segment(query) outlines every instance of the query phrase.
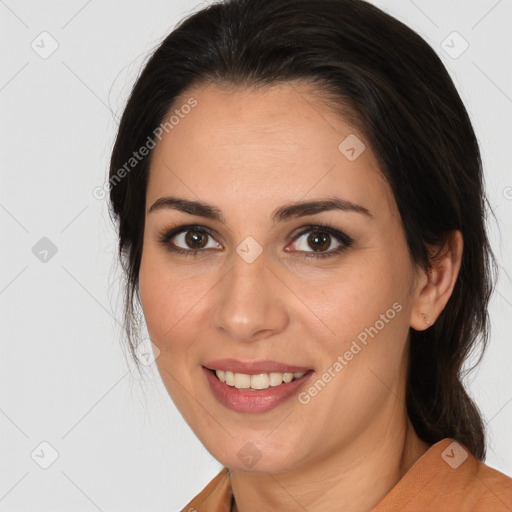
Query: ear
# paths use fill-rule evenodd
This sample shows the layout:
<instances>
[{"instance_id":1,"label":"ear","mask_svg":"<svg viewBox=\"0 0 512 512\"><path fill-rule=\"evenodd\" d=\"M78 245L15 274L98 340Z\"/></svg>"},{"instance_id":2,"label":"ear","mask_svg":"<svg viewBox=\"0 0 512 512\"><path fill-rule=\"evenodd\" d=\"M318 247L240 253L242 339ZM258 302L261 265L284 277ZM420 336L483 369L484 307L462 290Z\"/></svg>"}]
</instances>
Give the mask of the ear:
<instances>
[{"instance_id":1,"label":"ear","mask_svg":"<svg viewBox=\"0 0 512 512\"><path fill-rule=\"evenodd\" d=\"M410 326L419 332L426 329L433 324L443 310L451 295L458 276L461 264L463 248L463 238L461 232L453 229L448 236L444 246L432 248L432 269L427 273L423 268L419 269L413 293L414 299L412 305Z\"/></svg>"}]
</instances>

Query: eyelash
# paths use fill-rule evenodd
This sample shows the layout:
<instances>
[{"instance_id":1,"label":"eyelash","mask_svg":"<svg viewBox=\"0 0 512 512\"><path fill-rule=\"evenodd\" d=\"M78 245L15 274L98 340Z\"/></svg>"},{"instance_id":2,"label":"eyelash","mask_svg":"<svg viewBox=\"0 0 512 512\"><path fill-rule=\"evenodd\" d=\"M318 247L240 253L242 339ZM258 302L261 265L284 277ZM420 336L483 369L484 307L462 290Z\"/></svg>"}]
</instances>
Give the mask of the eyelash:
<instances>
[{"instance_id":1,"label":"eyelash","mask_svg":"<svg viewBox=\"0 0 512 512\"><path fill-rule=\"evenodd\" d=\"M310 232L317 231L321 233L327 233L341 243L338 248L327 252L305 252L304 258L322 258L331 257L341 253L352 245L353 239L344 233L333 228L328 225L319 222L318 224L305 226L290 242L294 242L305 234ZM198 225L187 225L160 232L158 236L158 242L162 243L169 251L187 256L197 256L206 249L183 249L174 245L170 242L172 238L184 232L191 231L196 231L208 235L213 238L213 236L208 229Z\"/></svg>"}]
</instances>

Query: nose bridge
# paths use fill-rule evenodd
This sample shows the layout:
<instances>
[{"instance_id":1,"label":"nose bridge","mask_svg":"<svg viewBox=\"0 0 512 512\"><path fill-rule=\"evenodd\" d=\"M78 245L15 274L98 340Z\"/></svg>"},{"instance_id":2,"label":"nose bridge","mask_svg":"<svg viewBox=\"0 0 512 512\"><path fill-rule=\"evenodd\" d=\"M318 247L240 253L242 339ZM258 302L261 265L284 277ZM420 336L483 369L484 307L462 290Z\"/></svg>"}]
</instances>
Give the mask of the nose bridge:
<instances>
[{"instance_id":1,"label":"nose bridge","mask_svg":"<svg viewBox=\"0 0 512 512\"><path fill-rule=\"evenodd\" d=\"M261 331L266 331L268 336L269 331L277 332L285 327L287 320L285 310L279 298L281 294L272 271L267 266L267 262L263 251L254 258L254 249L248 241L248 245L241 244L230 260L231 267L222 281L217 297L216 312L214 316L215 328L224 330L231 338L241 341L248 341L261 336Z\"/></svg>"},{"instance_id":2,"label":"nose bridge","mask_svg":"<svg viewBox=\"0 0 512 512\"><path fill-rule=\"evenodd\" d=\"M262 289L266 286L266 279L268 271L267 266L267 254L255 238L251 236L246 236L236 247L229 260L231 267L231 271L228 276L228 283L226 291L226 298L232 295L234 299L251 301L255 299L255 294L260 293Z\"/></svg>"}]
</instances>

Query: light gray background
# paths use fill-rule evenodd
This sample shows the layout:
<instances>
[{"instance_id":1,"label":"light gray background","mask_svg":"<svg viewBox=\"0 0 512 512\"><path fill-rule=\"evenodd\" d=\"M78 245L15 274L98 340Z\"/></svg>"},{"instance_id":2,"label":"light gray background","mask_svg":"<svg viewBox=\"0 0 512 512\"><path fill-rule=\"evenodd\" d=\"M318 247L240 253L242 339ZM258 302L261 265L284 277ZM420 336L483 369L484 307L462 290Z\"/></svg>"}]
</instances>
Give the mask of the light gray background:
<instances>
[{"instance_id":1,"label":"light gray background","mask_svg":"<svg viewBox=\"0 0 512 512\"><path fill-rule=\"evenodd\" d=\"M93 189L105 183L109 156L119 116L134 81L146 57L184 14L196 9L200 2L183 0L161 1L82 0L35 2L0 0L0 43L3 53L0 72L1 166L0 211L1 234L0 297L1 319L0 394L0 511L172 511L184 506L221 468L191 432L170 400L154 366L148 366L154 377L142 385L125 360L120 342L121 301L119 273L115 265L116 236L108 216L106 202L93 197ZM512 356L509 321L512 314L512 285L506 269L510 270L512 202L510 121L512 117L512 75L510 61L512 42L512 2L508 0L389 0L373 1L423 35L443 58L470 113L482 148L489 196L499 222L491 224L493 245L503 270L491 307L492 341L481 366L469 379L471 391L486 416L489 431L487 463L512 476ZM57 247L57 253L42 263L31 249L45 236ZM470 45L457 59L463 43L453 33L457 31ZM39 55L50 50L53 38L59 46L47 59ZM53 449L59 456L46 470L39 466L50 463ZM444 51L449 44L452 57ZM52 36L39 36L45 30Z\"/></svg>"}]
</instances>

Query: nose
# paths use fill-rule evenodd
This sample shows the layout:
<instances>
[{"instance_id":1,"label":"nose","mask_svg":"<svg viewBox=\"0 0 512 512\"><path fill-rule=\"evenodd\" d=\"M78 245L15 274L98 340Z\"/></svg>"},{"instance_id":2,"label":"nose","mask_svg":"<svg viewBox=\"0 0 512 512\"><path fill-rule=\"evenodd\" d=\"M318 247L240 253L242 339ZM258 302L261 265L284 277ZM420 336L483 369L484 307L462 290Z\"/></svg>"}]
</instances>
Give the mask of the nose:
<instances>
[{"instance_id":1,"label":"nose","mask_svg":"<svg viewBox=\"0 0 512 512\"><path fill-rule=\"evenodd\" d=\"M289 316L287 312L287 288L276 275L276 271L270 268L263 252L257 259L249 263L237 254L233 258L230 268L216 288L212 317L213 327L224 335L236 341L243 342L255 341L280 333L285 330L289 322Z\"/></svg>"}]
</instances>

